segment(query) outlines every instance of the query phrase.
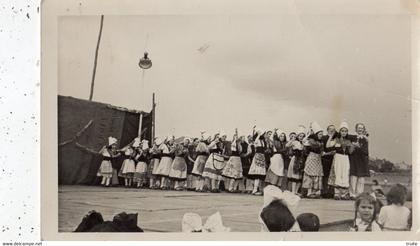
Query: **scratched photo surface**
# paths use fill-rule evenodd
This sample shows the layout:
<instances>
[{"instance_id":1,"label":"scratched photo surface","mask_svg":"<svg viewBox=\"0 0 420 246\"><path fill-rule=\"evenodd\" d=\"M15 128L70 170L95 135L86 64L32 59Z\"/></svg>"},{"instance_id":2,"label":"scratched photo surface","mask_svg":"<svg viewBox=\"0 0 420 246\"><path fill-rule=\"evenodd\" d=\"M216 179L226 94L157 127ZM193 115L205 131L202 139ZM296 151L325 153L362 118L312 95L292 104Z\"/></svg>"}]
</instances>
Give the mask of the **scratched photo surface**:
<instances>
[{"instance_id":1,"label":"scratched photo surface","mask_svg":"<svg viewBox=\"0 0 420 246\"><path fill-rule=\"evenodd\" d=\"M357 15L299 14L295 5L289 5L288 13L276 15L116 15L60 16L58 23L58 232L229 232L294 231L402 231L411 229L412 186L411 91L411 20L409 15Z\"/></svg>"}]
</instances>

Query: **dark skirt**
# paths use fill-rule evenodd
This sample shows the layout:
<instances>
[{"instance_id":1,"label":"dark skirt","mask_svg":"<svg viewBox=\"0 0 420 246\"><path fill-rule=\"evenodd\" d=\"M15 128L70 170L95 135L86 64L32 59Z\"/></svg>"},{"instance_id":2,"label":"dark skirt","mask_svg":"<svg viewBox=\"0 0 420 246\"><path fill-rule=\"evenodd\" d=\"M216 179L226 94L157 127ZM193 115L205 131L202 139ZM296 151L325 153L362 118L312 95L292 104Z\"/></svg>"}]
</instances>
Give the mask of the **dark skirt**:
<instances>
[{"instance_id":1,"label":"dark skirt","mask_svg":"<svg viewBox=\"0 0 420 246\"><path fill-rule=\"evenodd\" d=\"M287 178L283 176L279 176L274 173L269 169L268 169L265 180L265 182L279 187L282 187L283 180Z\"/></svg>"},{"instance_id":2,"label":"dark skirt","mask_svg":"<svg viewBox=\"0 0 420 246\"><path fill-rule=\"evenodd\" d=\"M328 179L328 178L330 174L332 164L333 160L333 156L332 155L330 156L326 156L322 157L322 166L323 170L324 178Z\"/></svg>"},{"instance_id":3,"label":"dark skirt","mask_svg":"<svg viewBox=\"0 0 420 246\"><path fill-rule=\"evenodd\" d=\"M194 162L192 162L188 159L186 159L187 167L187 173L188 175L193 173L192 172L194 166Z\"/></svg>"},{"instance_id":4,"label":"dark skirt","mask_svg":"<svg viewBox=\"0 0 420 246\"><path fill-rule=\"evenodd\" d=\"M247 157L241 157L242 167L243 172L243 176L244 178L248 178L248 174L251 164L250 159Z\"/></svg>"},{"instance_id":5,"label":"dark skirt","mask_svg":"<svg viewBox=\"0 0 420 246\"><path fill-rule=\"evenodd\" d=\"M351 176L362 177L369 177L370 175L369 169L368 165L369 161L367 156L357 155L359 154L349 155L350 163L350 174Z\"/></svg>"}]
</instances>

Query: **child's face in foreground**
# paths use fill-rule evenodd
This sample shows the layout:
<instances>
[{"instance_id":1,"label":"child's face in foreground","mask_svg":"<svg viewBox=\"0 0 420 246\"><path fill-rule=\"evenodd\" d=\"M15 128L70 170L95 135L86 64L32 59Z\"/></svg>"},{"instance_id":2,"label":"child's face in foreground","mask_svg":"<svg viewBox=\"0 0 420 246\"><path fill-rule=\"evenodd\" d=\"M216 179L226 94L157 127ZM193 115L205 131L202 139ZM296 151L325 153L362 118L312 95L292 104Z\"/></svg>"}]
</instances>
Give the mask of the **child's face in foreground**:
<instances>
[{"instance_id":1,"label":"child's face in foreground","mask_svg":"<svg viewBox=\"0 0 420 246\"><path fill-rule=\"evenodd\" d=\"M374 211L374 205L370 203L370 202L366 200L362 200L358 207L358 212L360 216L363 221L369 222L372 220Z\"/></svg>"}]
</instances>

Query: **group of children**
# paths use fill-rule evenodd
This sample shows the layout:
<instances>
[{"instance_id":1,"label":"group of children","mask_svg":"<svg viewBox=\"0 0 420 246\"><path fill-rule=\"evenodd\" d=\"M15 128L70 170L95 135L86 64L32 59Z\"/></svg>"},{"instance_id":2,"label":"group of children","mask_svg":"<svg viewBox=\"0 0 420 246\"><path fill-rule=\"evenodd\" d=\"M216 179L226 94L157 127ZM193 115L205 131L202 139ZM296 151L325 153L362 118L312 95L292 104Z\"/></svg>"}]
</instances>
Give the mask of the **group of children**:
<instances>
[{"instance_id":1,"label":"group of children","mask_svg":"<svg viewBox=\"0 0 420 246\"><path fill-rule=\"evenodd\" d=\"M376 199L375 194L365 192L358 195L355 201L355 217L348 231L359 232L386 231L406 231L411 229L411 211L404 205L407 194L407 190L404 186L397 184L390 189L386 196L386 206ZM300 197L288 191L282 191L277 187L270 185L264 189L264 204L260 214L261 231L268 232L312 232L320 230L320 219L315 213L302 213L297 215L296 211L299 204ZM203 226L200 215L193 213L186 213L183 218L182 223L182 228L183 232L230 232L230 228L224 226L219 212L209 217Z\"/></svg>"},{"instance_id":2,"label":"group of children","mask_svg":"<svg viewBox=\"0 0 420 246\"><path fill-rule=\"evenodd\" d=\"M368 136L364 124L358 123L355 127L356 134L350 135L348 123L343 122L338 129L333 125L327 126L326 135L317 122L312 122L307 130L303 125L288 134L278 129L266 130L254 128L249 136L241 135L236 131L230 140L225 133L221 132L211 135L204 131L199 138L185 138L180 142L175 141L175 137L156 138L150 146L147 140L134 139L131 143L121 149L117 149L117 139L109 137L109 143L99 153L104 157L97 175L102 177L102 185L110 187L112 175L117 175L125 179L125 187L146 187L157 189L194 190L198 192L219 192L223 189L228 192L241 192L262 195L264 186L271 184L300 196L304 195L309 198L332 197L336 199L353 199L364 190L364 178L369 176L368 161L369 163ZM112 168L112 161L121 155L125 156L122 166L118 172Z\"/></svg>"}]
</instances>

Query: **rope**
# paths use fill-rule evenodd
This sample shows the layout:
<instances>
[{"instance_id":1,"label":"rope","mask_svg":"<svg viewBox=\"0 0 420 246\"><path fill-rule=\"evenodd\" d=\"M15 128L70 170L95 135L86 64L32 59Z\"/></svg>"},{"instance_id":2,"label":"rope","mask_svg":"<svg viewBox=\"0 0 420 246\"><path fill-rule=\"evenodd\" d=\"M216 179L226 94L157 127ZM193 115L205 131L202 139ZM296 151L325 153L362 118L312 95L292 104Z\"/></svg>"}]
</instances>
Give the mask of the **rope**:
<instances>
[{"instance_id":1,"label":"rope","mask_svg":"<svg viewBox=\"0 0 420 246\"><path fill-rule=\"evenodd\" d=\"M74 137L70 139L58 144L58 146L63 146L70 143L74 141L82 135L84 131L85 131L90 127L93 122L93 120L90 120L80 131L76 133Z\"/></svg>"},{"instance_id":2,"label":"rope","mask_svg":"<svg viewBox=\"0 0 420 246\"><path fill-rule=\"evenodd\" d=\"M85 146L80 144L81 143L75 142L75 145L80 148L90 153L96 154L100 154L98 152L100 151L96 151Z\"/></svg>"}]
</instances>

